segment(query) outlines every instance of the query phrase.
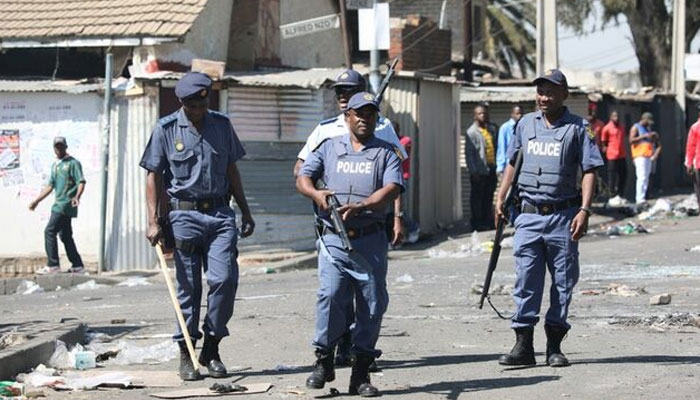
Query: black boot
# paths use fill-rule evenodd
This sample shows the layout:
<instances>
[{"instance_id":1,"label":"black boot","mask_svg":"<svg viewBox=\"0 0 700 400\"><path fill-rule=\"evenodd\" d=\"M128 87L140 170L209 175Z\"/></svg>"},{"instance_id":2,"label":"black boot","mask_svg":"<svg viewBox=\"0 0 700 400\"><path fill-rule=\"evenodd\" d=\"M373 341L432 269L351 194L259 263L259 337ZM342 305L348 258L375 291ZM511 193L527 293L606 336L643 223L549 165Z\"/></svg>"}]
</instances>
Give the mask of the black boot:
<instances>
[{"instance_id":1,"label":"black boot","mask_svg":"<svg viewBox=\"0 0 700 400\"><path fill-rule=\"evenodd\" d=\"M349 329L341 338L338 342L337 349L334 362L335 362L335 366L341 367L342 366L351 366L353 362L353 356L351 353L352 342L351 341L351 334Z\"/></svg>"},{"instance_id":2,"label":"black boot","mask_svg":"<svg viewBox=\"0 0 700 400\"><path fill-rule=\"evenodd\" d=\"M227 369L221 361L219 353L219 345L221 338L206 335L199 358L199 363L207 368L210 376L214 378L222 378L227 376Z\"/></svg>"},{"instance_id":3,"label":"black boot","mask_svg":"<svg viewBox=\"0 0 700 400\"><path fill-rule=\"evenodd\" d=\"M349 388L349 395L359 395L362 397L374 397L379 396L379 390L374 386L371 383L369 375L369 367L374 362L374 358L365 354L358 354L352 369Z\"/></svg>"},{"instance_id":4,"label":"black boot","mask_svg":"<svg viewBox=\"0 0 700 400\"><path fill-rule=\"evenodd\" d=\"M322 389L326 382L332 382L335 378L333 350L326 351L317 348L315 352L316 358L314 365L314 370L310 376L306 379L306 387L314 389Z\"/></svg>"},{"instance_id":5,"label":"black boot","mask_svg":"<svg viewBox=\"0 0 700 400\"><path fill-rule=\"evenodd\" d=\"M536 364L533 344L533 337L534 327L524 327L522 328L515 328L516 339L516 343L509 354L503 355L499 358L499 365L518 366L535 365Z\"/></svg>"},{"instance_id":6,"label":"black boot","mask_svg":"<svg viewBox=\"0 0 700 400\"><path fill-rule=\"evenodd\" d=\"M563 367L571 365L566 357L562 352L560 345L567 333L568 329L560 326L549 325L545 325L545 330L547 338L546 363L552 367Z\"/></svg>"},{"instance_id":7,"label":"black boot","mask_svg":"<svg viewBox=\"0 0 700 400\"><path fill-rule=\"evenodd\" d=\"M186 345L185 341L179 341L178 343L180 350L180 361L179 374L180 378L184 381L192 381L201 380L202 378L199 372L194 366ZM194 348L196 342L192 342L193 348Z\"/></svg>"}]
</instances>

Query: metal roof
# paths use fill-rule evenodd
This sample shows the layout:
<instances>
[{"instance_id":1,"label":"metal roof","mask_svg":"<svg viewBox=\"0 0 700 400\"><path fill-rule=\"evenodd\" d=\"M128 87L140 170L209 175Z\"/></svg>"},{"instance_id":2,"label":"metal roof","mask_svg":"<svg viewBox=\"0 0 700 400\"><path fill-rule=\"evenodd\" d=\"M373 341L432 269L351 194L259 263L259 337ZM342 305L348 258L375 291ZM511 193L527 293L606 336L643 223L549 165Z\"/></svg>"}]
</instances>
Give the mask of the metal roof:
<instances>
[{"instance_id":1,"label":"metal roof","mask_svg":"<svg viewBox=\"0 0 700 400\"><path fill-rule=\"evenodd\" d=\"M98 83L87 83L83 81L62 81L40 80L0 80L0 92L63 92L67 93L78 94L97 91L101 89L102 85Z\"/></svg>"},{"instance_id":2,"label":"metal roof","mask_svg":"<svg viewBox=\"0 0 700 400\"><path fill-rule=\"evenodd\" d=\"M46 0L0 0L0 40L5 41L32 40L43 41L70 38L75 39L98 38L138 38L142 37L159 38L175 38L183 36L189 29L206 4L207 0Z\"/></svg>"}]
</instances>

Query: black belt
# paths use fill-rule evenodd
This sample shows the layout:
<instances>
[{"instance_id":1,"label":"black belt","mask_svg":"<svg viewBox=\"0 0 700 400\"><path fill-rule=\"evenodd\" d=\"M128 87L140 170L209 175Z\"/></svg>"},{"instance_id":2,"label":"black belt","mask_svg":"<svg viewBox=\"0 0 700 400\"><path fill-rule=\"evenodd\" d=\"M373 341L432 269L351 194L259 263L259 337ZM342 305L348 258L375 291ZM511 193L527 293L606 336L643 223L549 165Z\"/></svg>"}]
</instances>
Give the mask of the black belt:
<instances>
[{"instance_id":1,"label":"black belt","mask_svg":"<svg viewBox=\"0 0 700 400\"><path fill-rule=\"evenodd\" d=\"M380 223L376 223L360 228L346 228L348 235L349 239L357 239L361 237L369 235L384 230L385 228L384 224ZM334 228L326 226L325 230L330 233L337 234Z\"/></svg>"},{"instance_id":2,"label":"black belt","mask_svg":"<svg viewBox=\"0 0 700 400\"><path fill-rule=\"evenodd\" d=\"M171 200L172 210L196 211L201 211L205 212L210 211L223 206L228 205L229 202L227 198L222 197L218 198L205 199L190 201L174 199Z\"/></svg>"},{"instance_id":3,"label":"black belt","mask_svg":"<svg viewBox=\"0 0 700 400\"><path fill-rule=\"evenodd\" d=\"M521 212L526 213L544 215L549 215L559 211L574 207L580 207L581 203L581 197L576 198L567 200L561 202L545 204L532 204L525 200L522 201L521 206Z\"/></svg>"}]
</instances>

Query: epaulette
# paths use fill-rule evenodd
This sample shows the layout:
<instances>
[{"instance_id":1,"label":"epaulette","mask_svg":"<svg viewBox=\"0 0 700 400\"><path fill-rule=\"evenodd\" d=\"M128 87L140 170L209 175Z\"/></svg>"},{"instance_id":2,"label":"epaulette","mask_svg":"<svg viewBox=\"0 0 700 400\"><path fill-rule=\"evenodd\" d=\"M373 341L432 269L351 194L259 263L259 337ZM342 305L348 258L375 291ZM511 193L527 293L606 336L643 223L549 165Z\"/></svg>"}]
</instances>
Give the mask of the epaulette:
<instances>
[{"instance_id":1,"label":"epaulette","mask_svg":"<svg viewBox=\"0 0 700 400\"><path fill-rule=\"evenodd\" d=\"M338 117L337 116L335 117L324 120L319 123L319 125L326 125L334 122L337 121Z\"/></svg>"},{"instance_id":2,"label":"epaulette","mask_svg":"<svg viewBox=\"0 0 700 400\"><path fill-rule=\"evenodd\" d=\"M316 151L318 149L327 141L331 140L331 138L326 138L322 140L316 147L312 149L312 152Z\"/></svg>"},{"instance_id":3,"label":"epaulette","mask_svg":"<svg viewBox=\"0 0 700 400\"><path fill-rule=\"evenodd\" d=\"M177 120L177 113L173 113L160 119L158 123L160 126L164 127L169 124Z\"/></svg>"},{"instance_id":4,"label":"epaulette","mask_svg":"<svg viewBox=\"0 0 700 400\"><path fill-rule=\"evenodd\" d=\"M210 114L215 117L224 119L229 120L229 116L221 112L213 110L209 110Z\"/></svg>"}]
</instances>

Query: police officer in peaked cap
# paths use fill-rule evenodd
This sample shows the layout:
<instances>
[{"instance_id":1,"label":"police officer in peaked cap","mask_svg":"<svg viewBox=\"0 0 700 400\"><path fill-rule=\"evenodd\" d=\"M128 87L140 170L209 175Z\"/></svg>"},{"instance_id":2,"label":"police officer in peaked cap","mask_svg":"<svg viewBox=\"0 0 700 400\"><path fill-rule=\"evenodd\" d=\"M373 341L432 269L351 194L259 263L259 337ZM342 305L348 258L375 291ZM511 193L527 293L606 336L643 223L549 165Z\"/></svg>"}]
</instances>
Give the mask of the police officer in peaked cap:
<instances>
[{"instance_id":1,"label":"police officer in peaked cap","mask_svg":"<svg viewBox=\"0 0 700 400\"><path fill-rule=\"evenodd\" d=\"M299 169L310 153L326 139L346 134L348 129L345 120L344 112L351 97L360 92L364 92L367 88L367 83L364 77L357 71L350 68L341 72L336 78L333 87L337 106L341 112L338 116L322 121L316 126L307 139L305 144L298 154L293 174L297 176ZM388 215L387 225L392 245L398 245L403 241L404 233L403 221L404 217L402 200L399 196L393 203L393 212ZM374 136L389 143L397 149L402 160L406 159L408 155L401 144L390 120L382 115L378 115ZM335 360L336 366L347 366L351 364L352 356L350 352L351 344L351 324L354 319L352 303L347 314L349 318L347 331L338 344ZM371 368L374 372L378 369L375 363Z\"/></svg>"},{"instance_id":2,"label":"police officer in peaked cap","mask_svg":"<svg viewBox=\"0 0 700 400\"><path fill-rule=\"evenodd\" d=\"M236 162L244 156L245 152L227 116L208 109L208 102L212 81L206 74L191 72L183 76L176 85L175 92L183 107L158 122L144 151L140 164L147 172L147 202L149 217L147 240L155 246L163 234L157 220L156 210L164 202L168 203L170 210L167 216L172 227L175 241L175 260L179 302L191 337L195 341L205 336L199 362L207 367L211 377L225 377L227 372L219 354L219 342L229 334L227 324L232 316L238 281L236 216L229 203L232 195L242 213L241 237L252 235L255 225L248 206ZM178 326L174 339L180 346L180 375L183 380L201 380L199 372L194 368ZM206 271L208 287L206 315L202 326L204 336L199 329L202 289L202 267ZM167 193L163 196L162 185Z\"/></svg>"},{"instance_id":3,"label":"police officer in peaked cap","mask_svg":"<svg viewBox=\"0 0 700 400\"><path fill-rule=\"evenodd\" d=\"M538 323L546 272L551 275L550 303L544 325L547 340L545 364L555 367L568 366L569 362L561 349L561 343L570 328L567 318L574 287L579 277L579 259L578 240L586 234L595 182L595 169L604 164L595 141L595 134L585 119L570 112L564 103L568 96L568 85L563 72L553 69L533 81L537 87L536 102L539 110L525 115L517 124L507 155L509 160L497 198L496 211L499 216L504 216L503 203L508 189L513 181L517 154L522 151L522 166L515 193L520 200L519 213L514 221L515 232L514 245L516 280L513 296L516 308L511 324L516 336L516 343L511 352L499 358L501 365L532 365L536 364L533 342L534 326ZM580 170L582 177L579 191L577 179Z\"/></svg>"},{"instance_id":4,"label":"police officer in peaked cap","mask_svg":"<svg viewBox=\"0 0 700 400\"><path fill-rule=\"evenodd\" d=\"M354 327L352 337L352 351L356 357L350 378L349 393L369 397L376 396L380 393L370 382L369 367L382 352L376 348L383 315L389 305L386 284L388 239L384 226L387 208L403 189L400 161L395 148L385 141L378 139L374 134L379 109L372 94L363 92L352 95L343 116L348 129L345 134L327 139L308 155L298 174L297 187L300 193L313 200L320 210L318 215L323 226L317 241L319 287L316 305L316 330L313 342L316 358L313 372L306 382L306 387L319 389L335 379L333 352L336 345L347 329L348 310L355 300ZM339 210L354 251L346 250L330 219L327 199L333 193L341 205ZM314 183L318 179L325 181L329 190L317 190Z\"/></svg>"}]
</instances>

